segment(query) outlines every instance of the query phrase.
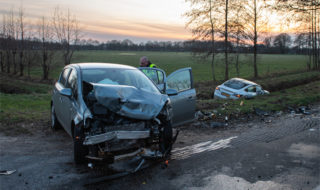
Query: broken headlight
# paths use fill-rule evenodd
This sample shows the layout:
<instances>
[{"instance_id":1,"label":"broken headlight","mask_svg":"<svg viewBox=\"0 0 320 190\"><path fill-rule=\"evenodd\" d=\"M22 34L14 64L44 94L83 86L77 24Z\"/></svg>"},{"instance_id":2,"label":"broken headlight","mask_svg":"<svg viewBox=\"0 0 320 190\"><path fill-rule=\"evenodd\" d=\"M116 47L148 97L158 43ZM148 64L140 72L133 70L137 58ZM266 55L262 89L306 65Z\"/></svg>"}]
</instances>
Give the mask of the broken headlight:
<instances>
[{"instance_id":1,"label":"broken headlight","mask_svg":"<svg viewBox=\"0 0 320 190\"><path fill-rule=\"evenodd\" d=\"M92 115L89 109L86 109L83 115L85 116L83 116L84 120L84 128L89 128L91 124L92 116Z\"/></svg>"}]
</instances>

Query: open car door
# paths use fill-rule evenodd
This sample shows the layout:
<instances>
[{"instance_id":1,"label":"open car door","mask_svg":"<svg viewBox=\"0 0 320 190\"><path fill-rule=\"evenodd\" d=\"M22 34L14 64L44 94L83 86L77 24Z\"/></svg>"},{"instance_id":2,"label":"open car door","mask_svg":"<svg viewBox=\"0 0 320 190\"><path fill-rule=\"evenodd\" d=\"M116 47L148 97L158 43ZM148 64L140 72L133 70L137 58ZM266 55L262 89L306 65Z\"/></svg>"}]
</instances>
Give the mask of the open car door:
<instances>
[{"instance_id":1,"label":"open car door","mask_svg":"<svg viewBox=\"0 0 320 190\"><path fill-rule=\"evenodd\" d=\"M173 117L172 121L174 126L182 125L182 124L190 122L194 120L195 111L196 107L196 92L193 85L192 69L190 68L184 68L176 71L170 74L167 78L166 89L175 89L179 93L176 95L169 96L172 104L173 112Z\"/></svg>"},{"instance_id":2,"label":"open car door","mask_svg":"<svg viewBox=\"0 0 320 190\"><path fill-rule=\"evenodd\" d=\"M162 92L168 94L171 101L173 111L173 115L172 122L173 126L176 126L193 121L195 112L196 104L196 92L193 85L192 68L186 68L180 69L172 73L167 77L164 71L160 69L156 68L140 67L139 69L147 75L158 87ZM178 93L169 93L174 89L173 91Z\"/></svg>"}]
</instances>

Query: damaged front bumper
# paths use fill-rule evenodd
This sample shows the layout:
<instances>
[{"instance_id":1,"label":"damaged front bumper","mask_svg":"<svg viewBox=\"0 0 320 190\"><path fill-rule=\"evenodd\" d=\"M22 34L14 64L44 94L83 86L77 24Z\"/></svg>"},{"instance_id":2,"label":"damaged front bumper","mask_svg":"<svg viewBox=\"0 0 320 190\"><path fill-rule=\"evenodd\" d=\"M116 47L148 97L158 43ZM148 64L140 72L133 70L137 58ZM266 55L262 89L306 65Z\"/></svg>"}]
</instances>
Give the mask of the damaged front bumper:
<instances>
[{"instance_id":1,"label":"damaged front bumper","mask_svg":"<svg viewBox=\"0 0 320 190\"><path fill-rule=\"evenodd\" d=\"M85 137L85 139L83 143L85 145L93 145L101 143L112 140L128 140L141 139L145 139L150 137L150 130L148 129L149 130L135 131L115 131L107 132L102 134L89 136Z\"/></svg>"}]
</instances>

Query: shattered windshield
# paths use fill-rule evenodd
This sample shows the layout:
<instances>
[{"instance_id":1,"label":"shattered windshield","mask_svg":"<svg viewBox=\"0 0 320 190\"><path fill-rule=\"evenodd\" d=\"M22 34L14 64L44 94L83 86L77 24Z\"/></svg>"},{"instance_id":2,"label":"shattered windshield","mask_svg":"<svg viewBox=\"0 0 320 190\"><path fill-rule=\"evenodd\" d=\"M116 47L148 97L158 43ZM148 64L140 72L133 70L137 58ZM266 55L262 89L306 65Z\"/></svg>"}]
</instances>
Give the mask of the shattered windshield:
<instances>
[{"instance_id":1,"label":"shattered windshield","mask_svg":"<svg viewBox=\"0 0 320 190\"><path fill-rule=\"evenodd\" d=\"M139 89L154 93L160 93L159 91L151 81L140 71L135 69L103 68L98 68L96 69L86 69L82 70L82 80L91 83L105 84L116 85L122 85L133 86Z\"/></svg>"},{"instance_id":2,"label":"shattered windshield","mask_svg":"<svg viewBox=\"0 0 320 190\"><path fill-rule=\"evenodd\" d=\"M240 89L245 88L243 87L247 86L247 84L242 82L238 80L230 80L228 81L227 81L223 84L226 86L230 88L239 90Z\"/></svg>"}]
</instances>

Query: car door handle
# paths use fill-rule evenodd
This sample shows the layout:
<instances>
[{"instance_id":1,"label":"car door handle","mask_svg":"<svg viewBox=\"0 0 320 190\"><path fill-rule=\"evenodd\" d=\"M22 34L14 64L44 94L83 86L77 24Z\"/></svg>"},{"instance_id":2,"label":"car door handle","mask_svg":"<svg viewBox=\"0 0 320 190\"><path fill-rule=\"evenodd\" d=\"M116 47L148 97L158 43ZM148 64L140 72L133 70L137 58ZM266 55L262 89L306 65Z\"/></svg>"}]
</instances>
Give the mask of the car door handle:
<instances>
[{"instance_id":1,"label":"car door handle","mask_svg":"<svg viewBox=\"0 0 320 190\"><path fill-rule=\"evenodd\" d=\"M190 100L194 97L191 96L189 96L188 99Z\"/></svg>"}]
</instances>

